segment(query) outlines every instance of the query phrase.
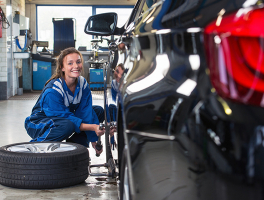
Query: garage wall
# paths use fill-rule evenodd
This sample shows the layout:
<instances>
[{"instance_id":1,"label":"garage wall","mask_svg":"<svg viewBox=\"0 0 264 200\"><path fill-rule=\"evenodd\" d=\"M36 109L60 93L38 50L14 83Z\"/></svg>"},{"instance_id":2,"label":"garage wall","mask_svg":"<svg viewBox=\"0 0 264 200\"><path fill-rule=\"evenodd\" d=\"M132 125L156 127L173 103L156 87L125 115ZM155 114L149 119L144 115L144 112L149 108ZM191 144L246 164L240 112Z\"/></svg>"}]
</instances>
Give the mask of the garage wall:
<instances>
[{"instance_id":1,"label":"garage wall","mask_svg":"<svg viewBox=\"0 0 264 200\"><path fill-rule=\"evenodd\" d=\"M0 100L7 99L7 62L6 64L7 58L7 50L6 33L6 29L3 29L2 32L2 38L0 38ZM6 2L5 0L0 2L0 5L4 13L6 13Z\"/></svg>"},{"instance_id":2,"label":"garage wall","mask_svg":"<svg viewBox=\"0 0 264 200\"><path fill-rule=\"evenodd\" d=\"M10 36L8 41L8 35L12 35L12 20L14 16L16 11L19 11L21 15L25 15L25 0L2 0L4 1L0 1L0 5L3 11L8 19L10 26L8 29L3 29L2 32L2 38L0 38L0 100L5 100L14 95L17 94L18 76L16 68L14 63L18 61L13 60L13 55L11 51L10 38L14 39ZM8 11L7 10L7 6L8 4L8 8L12 8L12 12L7 16Z\"/></svg>"},{"instance_id":3,"label":"garage wall","mask_svg":"<svg viewBox=\"0 0 264 200\"><path fill-rule=\"evenodd\" d=\"M21 13L19 14L25 16L25 0L12 0L13 15L15 15L15 11L19 11Z\"/></svg>"},{"instance_id":4,"label":"garage wall","mask_svg":"<svg viewBox=\"0 0 264 200\"><path fill-rule=\"evenodd\" d=\"M12 12L10 11L9 19L11 27L8 29L2 29L2 38L0 38L0 100L5 100L12 96L17 95L18 76L19 76L18 72L16 68L17 62L22 62L13 60L13 55L10 48L14 38L12 36L12 20L15 15L15 11L19 11L21 15L28 17L30 20L30 29L32 33L33 38L31 39L36 39L36 5L40 4L51 5L135 5L137 0L74 0L76 1L70 0L55 0L57 1L51 0L0 0L0 6L5 14L7 13L7 6L12 8ZM9 40L8 42L7 35L9 35ZM10 42L10 38L12 39Z\"/></svg>"},{"instance_id":5,"label":"garage wall","mask_svg":"<svg viewBox=\"0 0 264 200\"><path fill-rule=\"evenodd\" d=\"M57 1L51 0L25 0L25 4L26 8L25 9L26 11L25 16L29 18L30 20L30 30L32 34L32 40L36 40L36 5L135 5L137 1L138 0L74 0L76 1L68 0L55 0Z\"/></svg>"},{"instance_id":6,"label":"garage wall","mask_svg":"<svg viewBox=\"0 0 264 200\"><path fill-rule=\"evenodd\" d=\"M25 7L25 16L29 18L30 20L29 19L29 24L30 30L32 34L32 40L36 40L36 4L27 4L26 2Z\"/></svg>"},{"instance_id":7,"label":"garage wall","mask_svg":"<svg viewBox=\"0 0 264 200\"><path fill-rule=\"evenodd\" d=\"M22 75L22 59L13 59L13 81L13 91L10 96L13 96L17 94L18 93L17 90L19 87L19 77L23 76ZM25 16L25 0L12 0L12 17L16 16L15 15L15 12L17 11L21 14L19 15ZM13 51L18 51L15 49L13 49ZM16 46L15 47L16 49Z\"/></svg>"},{"instance_id":8,"label":"garage wall","mask_svg":"<svg viewBox=\"0 0 264 200\"><path fill-rule=\"evenodd\" d=\"M48 5L53 4L60 5L64 4L73 5L135 5L135 4L137 0L74 0L76 1L68 0L55 0L57 1L51 0L26 0L26 4L44 4Z\"/></svg>"}]
</instances>

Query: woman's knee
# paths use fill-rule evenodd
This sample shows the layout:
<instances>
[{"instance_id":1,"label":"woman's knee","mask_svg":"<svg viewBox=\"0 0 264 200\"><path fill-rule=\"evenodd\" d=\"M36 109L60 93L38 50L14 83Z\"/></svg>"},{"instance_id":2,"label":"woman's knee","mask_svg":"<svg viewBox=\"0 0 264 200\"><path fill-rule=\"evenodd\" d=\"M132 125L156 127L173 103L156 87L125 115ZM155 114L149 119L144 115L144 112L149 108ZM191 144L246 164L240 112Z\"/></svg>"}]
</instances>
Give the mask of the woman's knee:
<instances>
[{"instance_id":1,"label":"woman's knee","mask_svg":"<svg viewBox=\"0 0 264 200\"><path fill-rule=\"evenodd\" d=\"M104 113L104 109L100 106L96 105L94 105L92 106L94 110L96 113L96 114L100 114Z\"/></svg>"},{"instance_id":2,"label":"woman's knee","mask_svg":"<svg viewBox=\"0 0 264 200\"><path fill-rule=\"evenodd\" d=\"M63 123L64 129L65 131L71 133L73 133L75 129L75 124L69 120L68 119L64 125Z\"/></svg>"},{"instance_id":3,"label":"woman's knee","mask_svg":"<svg viewBox=\"0 0 264 200\"><path fill-rule=\"evenodd\" d=\"M93 106L93 110L94 110L99 120L99 122L103 122L104 120L104 109L100 106Z\"/></svg>"}]
</instances>

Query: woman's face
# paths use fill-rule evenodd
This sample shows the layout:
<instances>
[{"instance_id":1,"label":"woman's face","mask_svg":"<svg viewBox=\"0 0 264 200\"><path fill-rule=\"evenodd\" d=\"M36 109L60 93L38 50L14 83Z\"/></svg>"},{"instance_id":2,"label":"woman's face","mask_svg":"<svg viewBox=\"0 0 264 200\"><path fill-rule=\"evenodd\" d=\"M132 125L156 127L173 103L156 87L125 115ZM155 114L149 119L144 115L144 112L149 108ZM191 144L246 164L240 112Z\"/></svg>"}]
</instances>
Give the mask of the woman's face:
<instances>
[{"instance_id":1,"label":"woman's face","mask_svg":"<svg viewBox=\"0 0 264 200\"><path fill-rule=\"evenodd\" d=\"M83 69L82 61L80 55L76 53L71 53L73 54L69 54L64 58L63 63L62 71L64 71L65 79L77 78L81 75L82 67Z\"/></svg>"},{"instance_id":2,"label":"woman's face","mask_svg":"<svg viewBox=\"0 0 264 200\"><path fill-rule=\"evenodd\" d=\"M123 69L119 66L118 65L114 72L114 76L117 82L119 83L121 78L124 71L125 70L121 70Z\"/></svg>"}]
</instances>

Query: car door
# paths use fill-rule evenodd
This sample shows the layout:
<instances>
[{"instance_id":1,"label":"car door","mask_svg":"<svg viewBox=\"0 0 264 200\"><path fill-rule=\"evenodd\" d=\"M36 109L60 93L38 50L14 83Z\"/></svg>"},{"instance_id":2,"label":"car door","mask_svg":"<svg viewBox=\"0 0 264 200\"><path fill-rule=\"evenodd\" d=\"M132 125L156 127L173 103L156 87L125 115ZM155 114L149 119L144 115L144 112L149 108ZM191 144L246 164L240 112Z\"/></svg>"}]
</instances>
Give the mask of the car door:
<instances>
[{"instance_id":1,"label":"car door","mask_svg":"<svg viewBox=\"0 0 264 200\"><path fill-rule=\"evenodd\" d=\"M120 88L118 116L118 145L121 181L121 194L125 193L123 188L129 187L129 195L134 199L162 199L176 194L184 196L188 199L195 199L196 189L194 181L186 176L189 172L189 165L186 152L187 150L184 143L178 139L176 134L182 127L184 123L184 119L195 98L192 94L194 90L195 76L197 69L193 70L191 65L188 61L189 55L193 50L192 37L197 37L196 33L184 34L184 30L164 30L161 24L162 15L172 2L170 1L144 1L142 7L140 14L128 28L122 36L122 41L127 44L128 54L125 63L126 72L124 74L123 81ZM180 44L173 45L178 37L184 37L178 41L185 41L192 46L187 52L180 52L185 47ZM176 91L183 83L191 85L188 89ZM124 177L130 177L125 185L126 181Z\"/></svg>"}]
</instances>

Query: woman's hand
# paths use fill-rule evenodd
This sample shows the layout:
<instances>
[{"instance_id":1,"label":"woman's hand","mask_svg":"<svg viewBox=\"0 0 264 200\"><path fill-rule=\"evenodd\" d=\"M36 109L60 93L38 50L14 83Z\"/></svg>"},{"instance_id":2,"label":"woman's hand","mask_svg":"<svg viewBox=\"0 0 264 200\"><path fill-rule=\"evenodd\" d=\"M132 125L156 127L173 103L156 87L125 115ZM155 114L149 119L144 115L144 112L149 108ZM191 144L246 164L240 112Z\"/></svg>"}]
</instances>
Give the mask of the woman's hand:
<instances>
[{"instance_id":1,"label":"woman's hand","mask_svg":"<svg viewBox=\"0 0 264 200\"><path fill-rule=\"evenodd\" d=\"M96 152L96 154L100 155L103 151L103 147L100 151L97 150L95 146L96 146L96 142L91 142L92 145Z\"/></svg>"},{"instance_id":2,"label":"woman's hand","mask_svg":"<svg viewBox=\"0 0 264 200\"><path fill-rule=\"evenodd\" d=\"M105 132L105 128L104 127L101 131L100 128L100 126L98 125L96 125L95 132L98 137L102 136L102 134L103 136Z\"/></svg>"},{"instance_id":3,"label":"woman's hand","mask_svg":"<svg viewBox=\"0 0 264 200\"><path fill-rule=\"evenodd\" d=\"M112 137L116 131L116 128L115 127L111 127L109 133L110 136Z\"/></svg>"}]
</instances>

